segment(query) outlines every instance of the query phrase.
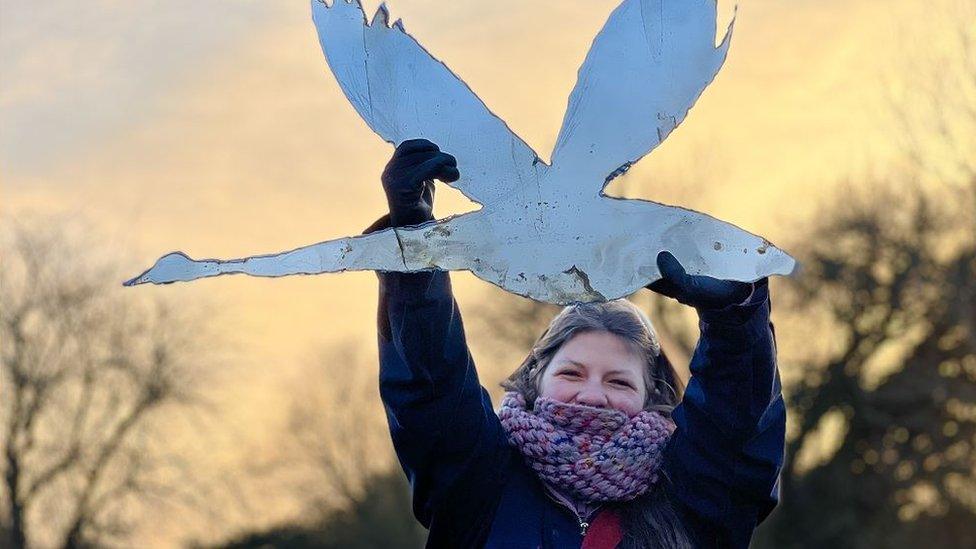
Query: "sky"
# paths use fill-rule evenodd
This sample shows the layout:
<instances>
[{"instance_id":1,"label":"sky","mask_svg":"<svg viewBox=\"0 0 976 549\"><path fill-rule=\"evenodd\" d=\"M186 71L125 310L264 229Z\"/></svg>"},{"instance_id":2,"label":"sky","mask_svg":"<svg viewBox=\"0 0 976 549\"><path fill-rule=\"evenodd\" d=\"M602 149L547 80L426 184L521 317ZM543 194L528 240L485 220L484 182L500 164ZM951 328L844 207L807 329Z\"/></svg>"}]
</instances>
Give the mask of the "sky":
<instances>
[{"instance_id":1,"label":"sky","mask_svg":"<svg viewBox=\"0 0 976 549\"><path fill-rule=\"evenodd\" d=\"M8 217L55 213L90 220L132 277L167 252L180 249L193 257L227 258L280 251L359 232L386 211L379 176L393 149L368 129L342 95L321 54L307 1L202 0L70 2L63 0L29 3L0 0L0 215ZM897 143L885 107L886 87L903 75L902 52L919 45L910 38L923 20L910 0L743 0L738 6L735 31L726 65L683 123L665 142L607 191L700 209L782 244L794 243L796 227L845 179L885 168L897 158ZM393 18L402 17L407 31L453 70L535 150L548 157L580 62L616 0L490 1L389 0ZM376 296L375 276L368 272L279 279L223 277L161 287L118 288L206 304L239 357L225 410L255 433L255 444L281 420L274 412L289 400L279 381L299 375L313 350L349 339L373 349ZM462 312L500 291L464 273L453 275ZM476 207L454 190L440 185L435 212L440 216ZM732 16L733 3L719 2L720 30Z\"/></svg>"}]
</instances>

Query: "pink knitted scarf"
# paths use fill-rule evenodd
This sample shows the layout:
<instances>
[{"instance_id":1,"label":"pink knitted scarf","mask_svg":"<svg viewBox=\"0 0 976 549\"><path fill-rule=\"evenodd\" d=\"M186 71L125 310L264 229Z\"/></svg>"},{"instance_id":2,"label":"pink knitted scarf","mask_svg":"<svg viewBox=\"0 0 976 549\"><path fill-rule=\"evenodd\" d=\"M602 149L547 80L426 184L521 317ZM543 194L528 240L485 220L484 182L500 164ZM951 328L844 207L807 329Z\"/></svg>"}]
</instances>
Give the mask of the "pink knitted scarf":
<instances>
[{"instance_id":1,"label":"pink knitted scarf","mask_svg":"<svg viewBox=\"0 0 976 549\"><path fill-rule=\"evenodd\" d=\"M658 412L642 411L630 418L622 411L559 402L543 397L537 398L533 411L527 410L522 395L510 391L505 395L498 415L512 445L517 448L540 477L573 498L587 502L624 501L636 498L657 481L663 450L675 427L673 422Z\"/></svg>"}]
</instances>

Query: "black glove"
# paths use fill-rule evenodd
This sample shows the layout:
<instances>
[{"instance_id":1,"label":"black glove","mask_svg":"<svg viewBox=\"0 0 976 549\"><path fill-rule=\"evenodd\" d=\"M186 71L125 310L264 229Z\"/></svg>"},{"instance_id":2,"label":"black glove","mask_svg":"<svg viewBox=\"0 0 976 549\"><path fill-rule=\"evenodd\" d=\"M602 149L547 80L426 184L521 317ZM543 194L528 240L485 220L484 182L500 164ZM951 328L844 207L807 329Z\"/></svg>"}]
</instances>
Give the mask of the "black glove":
<instances>
[{"instance_id":1,"label":"black glove","mask_svg":"<svg viewBox=\"0 0 976 549\"><path fill-rule=\"evenodd\" d=\"M647 288L700 310L716 310L743 303L753 292L754 284L765 284L765 278L755 283L748 283L717 279L712 277L688 274L677 259L669 252L663 251L658 254L656 261L663 278L648 285Z\"/></svg>"},{"instance_id":2,"label":"black glove","mask_svg":"<svg viewBox=\"0 0 976 549\"><path fill-rule=\"evenodd\" d=\"M424 139L415 139L402 142L396 149L381 178L390 209L389 226L398 227L420 224L433 219L434 178L450 183L459 179L456 160L452 155L441 152L436 144Z\"/></svg>"}]
</instances>

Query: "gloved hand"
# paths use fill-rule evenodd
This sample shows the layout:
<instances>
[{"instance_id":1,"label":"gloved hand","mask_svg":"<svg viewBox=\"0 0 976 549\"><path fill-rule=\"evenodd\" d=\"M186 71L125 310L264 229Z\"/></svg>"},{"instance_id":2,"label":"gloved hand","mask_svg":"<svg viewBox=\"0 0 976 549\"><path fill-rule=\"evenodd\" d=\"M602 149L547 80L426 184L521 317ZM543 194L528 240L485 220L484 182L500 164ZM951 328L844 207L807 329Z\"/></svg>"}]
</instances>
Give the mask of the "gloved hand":
<instances>
[{"instance_id":1,"label":"gloved hand","mask_svg":"<svg viewBox=\"0 0 976 549\"><path fill-rule=\"evenodd\" d=\"M689 275L674 256L669 252L663 251L658 254L656 261L663 278L648 285L647 288L700 310L718 310L734 305L741 304L751 296L755 285L766 284L765 278L755 283L748 283L717 279L712 277L697 275Z\"/></svg>"},{"instance_id":2,"label":"gloved hand","mask_svg":"<svg viewBox=\"0 0 976 549\"><path fill-rule=\"evenodd\" d=\"M415 139L402 142L396 149L391 159L384 170L381 179L390 210L389 226L398 227L419 224L433 219L434 178L451 183L459 178L456 160L452 155L440 151L437 145L425 139Z\"/></svg>"}]
</instances>

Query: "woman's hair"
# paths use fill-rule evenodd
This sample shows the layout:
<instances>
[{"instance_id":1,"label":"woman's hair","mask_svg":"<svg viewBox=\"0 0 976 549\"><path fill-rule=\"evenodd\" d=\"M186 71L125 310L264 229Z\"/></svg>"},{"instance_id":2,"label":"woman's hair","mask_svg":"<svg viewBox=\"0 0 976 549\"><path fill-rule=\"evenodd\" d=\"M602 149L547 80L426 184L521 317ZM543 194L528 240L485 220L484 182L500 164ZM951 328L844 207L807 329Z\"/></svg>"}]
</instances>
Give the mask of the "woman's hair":
<instances>
[{"instance_id":1,"label":"woman's hair","mask_svg":"<svg viewBox=\"0 0 976 549\"><path fill-rule=\"evenodd\" d=\"M521 365L500 385L507 390L518 392L525 398L526 406L531 410L539 394L541 379L552 358L565 343L580 333L591 331L607 332L623 338L637 354L643 358L645 365L643 373L647 396L643 409L658 411L669 417L672 410L680 402L684 388L673 367L662 351L655 331L648 317L637 307L624 298L607 302L575 303L564 308L553 320L537 341Z\"/></svg>"},{"instance_id":2,"label":"woman's hair","mask_svg":"<svg viewBox=\"0 0 976 549\"><path fill-rule=\"evenodd\" d=\"M541 379L552 358L565 343L580 333L595 331L607 332L623 338L645 361L644 376L647 397L643 409L657 411L670 418L672 410L680 403L685 388L672 365L663 352L652 324L644 312L624 298L607 302L578 303L567 306L557 315L536 342L524 361L501 385L507 390L517 392L524 397L527 408L532 409L539 395ZM661 475L661 479L646 493L631 501L614 504L621 516L621 525L625 535L620 546L626 549L683 549L692 547L690 540L674 509L666 483L666 475Z\"/></svg>"}]
</instances>

